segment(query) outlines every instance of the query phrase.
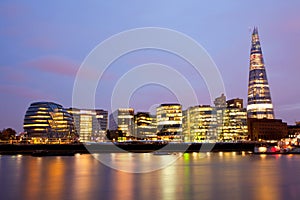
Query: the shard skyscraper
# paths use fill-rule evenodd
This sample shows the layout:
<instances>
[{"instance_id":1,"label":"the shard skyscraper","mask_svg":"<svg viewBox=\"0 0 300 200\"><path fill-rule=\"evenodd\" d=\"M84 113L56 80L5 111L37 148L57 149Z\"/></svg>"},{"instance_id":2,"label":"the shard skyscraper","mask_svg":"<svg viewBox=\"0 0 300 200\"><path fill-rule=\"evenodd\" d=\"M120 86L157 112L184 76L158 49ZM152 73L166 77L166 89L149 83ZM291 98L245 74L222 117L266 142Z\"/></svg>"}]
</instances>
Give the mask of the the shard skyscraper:
<instances>
[{"instance_id":1,"label":"the shard skyscraper","mask_svg":"<svg viewBox=\"0 0 300 200\"><path fill-rule=\"evenodd\" d=\"M248 118L254 118L261 119L265 118L270 119L274 119L273 103L272 105L270 90L268 82L264 63L257 27L254 28L252 35L252 42L250 56L250 69L249 73L248 96L248 103L247 108Z\"/></svg>"}]
</instances>

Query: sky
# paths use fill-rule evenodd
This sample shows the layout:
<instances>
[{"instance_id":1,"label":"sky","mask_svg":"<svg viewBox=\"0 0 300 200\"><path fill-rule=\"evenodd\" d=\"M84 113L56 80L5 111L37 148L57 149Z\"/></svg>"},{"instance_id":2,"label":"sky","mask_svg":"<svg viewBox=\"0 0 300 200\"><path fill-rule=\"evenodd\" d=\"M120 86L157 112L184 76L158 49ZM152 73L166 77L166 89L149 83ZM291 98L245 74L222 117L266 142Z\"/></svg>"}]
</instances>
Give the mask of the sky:
<instances>
[{"instance_id":1,"label":"sky","mask_svg":"<svg viewBox=\"0 0 300 200\"><path fill-rule=\"evenodd\" d=\"M0 5L0 50L1 54L0 65L0 129L11 127L21 132L25 112L32 102L41 101L49 101L58 103L67 108L72 107L72 96L75 78L79 68L93 49L102 42L114 35L127 30L146 27L157 27L171 29L185 34L200 44L207 52L216 65L223 80L227 99L242 98L246 106L249 66L249 59L252 28L257 25L260 38L275 113L275 117L291 124L300 119L300 96L299 89L300 81L299 77L300 71L300 15L299 10L300 2L295 0L287 2L277 0L227 1L154 1L37 1L11 1L1 0ZM111 111L111 98L114 87L122 77L132 69L137 66L149 63L160 63L173 69L188 80L195 91L199 104L213 104L203 77L194 71L190 63L172 53L154 49L141 49L119 57L109 65L99 82L95 96L95 107ZM177 97L172 89L156 84L140 86L130 97L129 104L136 111L153 111L158 104L177 101ZM139 74L140 78L146 78L148 74ZM92 79L93 72L86 75ZM185 104L184 109L191 105ZM181 87L179 83L176 87Z\"/></svg>"}]
</instances>

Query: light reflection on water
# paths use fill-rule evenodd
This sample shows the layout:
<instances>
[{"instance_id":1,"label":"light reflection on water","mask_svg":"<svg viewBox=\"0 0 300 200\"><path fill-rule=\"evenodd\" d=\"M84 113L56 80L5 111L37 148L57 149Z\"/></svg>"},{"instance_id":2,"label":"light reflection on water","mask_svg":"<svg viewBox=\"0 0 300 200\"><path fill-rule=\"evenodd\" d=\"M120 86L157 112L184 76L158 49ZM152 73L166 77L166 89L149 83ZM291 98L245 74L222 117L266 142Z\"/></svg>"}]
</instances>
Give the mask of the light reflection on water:
<instances>
[{"instance_id":1,"label":"light reflection on water","mask_svg":"<svg viewBox=\"0 0 300 200\"><path fill-rule=\"evenodd\" d=\"M299 199L300 191L300 180L298 176L300 172L300 155L254 155L243 153L193 153L181 155L177 161L163 169L147 173L130 173L112 169L102 164L91 155L77 155L73 157L48 157L14 156L0 156L0 199L122 199L126 200L137 199L254 199ZM131 154L106 154L105 157L115 164L132 171L142 168L151 169L151 162L167 162L172 155L155 156L151 154Z\"/></svg>"}]
</instances>

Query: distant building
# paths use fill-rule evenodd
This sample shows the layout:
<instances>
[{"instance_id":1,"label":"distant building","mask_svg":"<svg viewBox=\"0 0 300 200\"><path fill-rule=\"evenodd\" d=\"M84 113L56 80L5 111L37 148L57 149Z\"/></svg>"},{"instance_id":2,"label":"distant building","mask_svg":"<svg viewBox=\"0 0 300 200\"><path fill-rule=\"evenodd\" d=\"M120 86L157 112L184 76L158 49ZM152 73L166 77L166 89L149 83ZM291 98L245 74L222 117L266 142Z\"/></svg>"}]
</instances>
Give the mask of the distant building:
<instances>
[{"instance_id":1,"label":"distant building","mask_svg":"<svg viewBox=\"0 0 300 200\"><path fill-rule=\"evenodd\" d=\"M74 119L75 125L76 130L80 137L80 141L82 142L97 141L101 141L106 140L105 133L106 135L107 119L107 111L101 110L87 109L69 108L67 112L71 113Z\"/></svg>"},{"instance_id":2,"label":"distant building","mask_svg":"<svg viewBox=\"0 0 300 200\"><path fill-rule=\"evenodd\" d=\"M76 138L77 134L74 127L73 116L67 112L61 105L51 102L35 102L30 105L26 112L24 120L24 130L30 138L34 137L46 139L46 138L51 139L59 138L68 139Z\"/></svg>"},{"instance_id":3,"label":"distant building","mask_svg":"<svg viewBox=\"0 0 300 200\"><path fill-rule=\"evenodd\" d=\"M263 119L263 118L270 119L274 119L274 115L273 104L272 105L270 90L267 78L262 51L258 34L257 28L255 27L252 34L252 42L250 56L250 69L249 73L248 96L248 104L247 106L248 118L252 118Z\"/></svg>"},{"instance_id":4,"label":"distant building","mask_svg":"<svg viewBox=\"0 0 300 200\"><path fill-rule=\"evenodd\" d=\"M260 119L248 118L248 132L251 140L257 141L262 140L278 140L287 137L288 133L288 131L287 124L283 122L279 119Z\"/></svg>"},{"instance_id":5,"label":"distant building","mask_svg":"<svg viewBox=\"0 0 300 200\"><path fill-rule=\"evenodd\" d=\"M135 123L135 130L137 138L142 139L148 139L155 138L158 136L156 135L157 129L156 116L151 114L147 112L139 112L135 115L134 119Z\"/></svg>"},{"instance_id":6,"label":"distant building","mask_svg":"<svg viewBox=\"0 0 300 200\"><path fill-rule=\"evenodd\" d=\"M117 130L122 131L123 135L128 137L129 136L135 136L134 131L134 109L132 108L119 108L111 114L110 113L109 120L109 129L112 130Z\"/></svg>"},{"instance_id":7,"label":"distant building","mask_svg":"<svg viewBox=\"0 0 300 200\"><path fill-rule=\"evenodd\" d=\"M291 138L295 138L300 135L300 123L298 122L297 121L295 125L288 125L288 137Z\"/></svg>"},{"instance_id":8,"label":"distant building","mask_svg":"<svg viewBox=\"0 0 300 200\"><path fill-rule=\"evenodd\" d=\"M216 118L216 114L214 108L208 105L198 105L200 106L195 106L191 107L184 111L183 112L183 120L182 124L184 139L185 142L202 142L211 140L215 140L217 139L216 134L216 127L217 123Z\"/></svg>"},{"instance_id":9,"label":"distant building","mask_svg":"<svg viewBox=\"0 0 300 200\"><path fill-rule=\"evenodd\" d=\"M227 106L226 101L226 96L223 94L221 94L221 96L216 98L214 102L215 107L218 108L225 108Z\"/></svg>"},{"instance_id":10,"label":"distant building","mask_svg":"<svg viewBox=\"0 0 300 200\"><path fill-rule=\"evenodd\" d=\"M181 141L183 140L182 129L182 108L180 104L161 104L156 110L157 125L157 129L158 133L157 132L158 139L167 140Z\"/></svg>"}]
</instances>

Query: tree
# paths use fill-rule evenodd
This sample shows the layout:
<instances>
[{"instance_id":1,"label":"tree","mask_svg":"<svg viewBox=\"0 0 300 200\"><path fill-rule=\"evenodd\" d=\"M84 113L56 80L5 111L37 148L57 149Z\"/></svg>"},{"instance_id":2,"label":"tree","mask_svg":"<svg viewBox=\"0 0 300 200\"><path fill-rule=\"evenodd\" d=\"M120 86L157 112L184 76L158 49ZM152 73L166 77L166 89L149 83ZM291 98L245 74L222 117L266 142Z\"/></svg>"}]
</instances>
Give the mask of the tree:
<instances>
[{"instance_id":1,"label":"tree","mask_svg":"<svg viewBox=\"0 0 300 200\"><path fill-rule=\"evenodd\" d=\"M16 135L16 131L15 130L11 128L6 128L8 129L3 129L0 135L0 139L2 140L6 140L15 139Z\"/></svg>"}]
</instances>

